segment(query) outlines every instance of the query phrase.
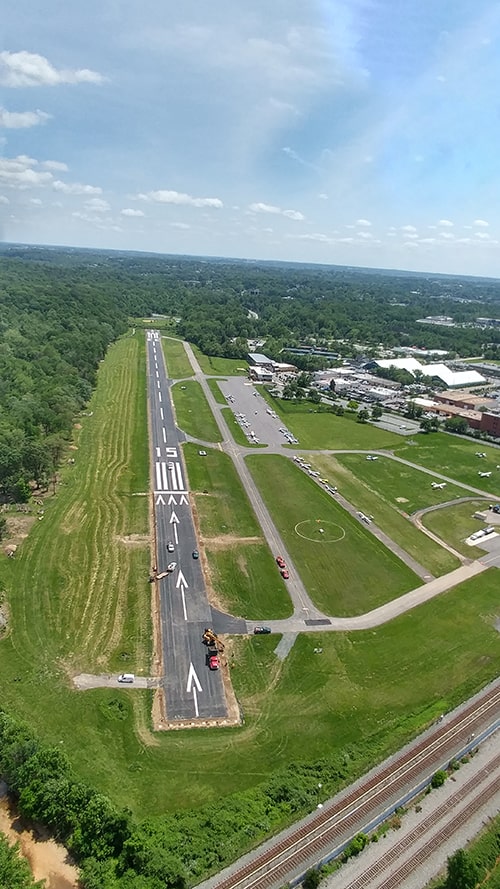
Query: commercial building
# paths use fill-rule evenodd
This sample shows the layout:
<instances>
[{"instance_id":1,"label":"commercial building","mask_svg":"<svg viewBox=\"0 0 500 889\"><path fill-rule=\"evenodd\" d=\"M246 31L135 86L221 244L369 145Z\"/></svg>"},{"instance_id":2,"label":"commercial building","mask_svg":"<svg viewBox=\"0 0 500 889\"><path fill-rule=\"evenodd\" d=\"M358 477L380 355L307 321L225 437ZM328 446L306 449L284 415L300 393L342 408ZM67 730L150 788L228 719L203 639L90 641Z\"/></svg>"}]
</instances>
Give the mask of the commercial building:
<instances>
[{"instance_id":1,"label":"commercial building","mask_svg":"<svg viewBox=\"0 0 500 889\"><path fill-rule=\"evenodd\" d=\"M481 415L481 419L480 430L486 432L493 436L500 437L500 414L495 414L486 412Z\"/></svg>"},{"instance_id":2,"label":"commercial building","mask_svg":"<svg viewBox=\"0 0 500 889\"><path fill-rule=\"evenodd\" d=\"M369 369L376 367L385 369L394 368L407 371L413 376L421 376L433 379L437 379L450 388L461 386L481 385L487 382L485 378L475 370L471 370L455 372L451 370L444 364L440 363L424 365L414 358L409 357L407 358L396 358L376 360L370 362L365 366Z\"/></svg>"},{"instance_id":3,"label":"commercial building","mask_svg":"<svg viewBox=\"0 0 500 889\"><path fill-rule=\"evenodd\" d=\"M498 403L496 399L490 398L485 395L476 395L464 390L446 390L440 393L435 393L434 398L437 401L446 404L454 405L457 407L469 410L490 410L498 407Z\"/></svg>"},{"instance_id":4,"label":"commercial building","mask_svg":"<svg viewBox=\"0 0 500 889\"><path fill-rule=\"evenodd\" d=\"M273 361L266 356L260 353L252 352L247 354L247 358L248 362L251 367L258 367L262 369L264 368L268 369L272 371L273 367Z\"/></svg>"}]
</instances>

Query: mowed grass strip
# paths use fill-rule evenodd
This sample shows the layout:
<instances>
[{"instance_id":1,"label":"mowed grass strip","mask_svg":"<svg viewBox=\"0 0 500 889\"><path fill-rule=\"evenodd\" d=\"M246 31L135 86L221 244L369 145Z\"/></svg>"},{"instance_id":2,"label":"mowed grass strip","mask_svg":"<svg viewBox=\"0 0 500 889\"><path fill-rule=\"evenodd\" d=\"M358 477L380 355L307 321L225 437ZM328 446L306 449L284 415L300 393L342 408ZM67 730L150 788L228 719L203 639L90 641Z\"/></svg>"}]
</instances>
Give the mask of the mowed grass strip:
<instances>
[{"instance_id":1,"label":"mowed grass strip","mask_svg":"<svg viewBox=\"0 0 500 889\"><path fill-rule=\"evenodd\" d=\"M329 456L311 453L307 459L320 472L322 477L328 478L330 485L336 485L343 496L355 507L368 515L373 515L375 524L432 574L438 577L459 567L459 560L417 528L406 515L408 503L398 503L398 496L394 498L394 490L388 490L381 480L377 470L382 458L374 462L368 461L369 470L365 471L366 460L364 456L348 455ZM384 458L387 464L392 463L388 458ZM444 491L435 491L438 495ZM416 470L416 475L423 475Z\"/></svg>"},{"instance_id":2,"label":"mowed grass strip","mask_svg":"<svg viewBox=\"0 0 500 889\"><path fill-rule=\"evenodd\" d=\"M205 550L210 572L210 580L220 606L234 615L261 622L291 616L293 610L291 601L267 543L248 542L239 544L229 537L226 542L223 536L216 541L207 540Z\"/></svg>"},{"instance_id":3,"label":"mowed grass strip","mask_svg":"<svg viewBox=\"0 0 500 889\"><path fill-rule=\"evenodd\" d=\"M207 381L208 386L218 404L227 405L227 400L222 391L219 385L219 381L210 377Z\"/></svg>"},{"instance_id":4,"label":"mowed grass strip","mask_svg":"<svg viewBox=\"0 0 500 889\"><path fill-rule=\"evenodd\" d=\"M210 407L200 384L193 380L186 380L184 384L176 383L171 389L175 410L177 424L185 433L203 441L218 442L222 441L222 437Z\"/></svg>"},{"instance_id":5,"label":"mowed grass strip","mask_svg":"<svg viewBox=\"0 0 500 889\"><path fill-rule=\"evenodd\" d=\"M150 555L148 515L148 467L144 338L141 332L134 337L124 339L110 348L107 359L99 371L99 385L90 405L93 414L82 418L82 429L76 431L78 449L73 451L75 464L66 468L56 497L47 500L43 522L37 523L19 551L15 562L2 572L12 612L13 631L12 642L26 659L64 662L68 670L102 671L116 665L124 655L134 669L140 671L149 667L150 649L150 623L147 578Z\"/></svg>"},{"instance_id":6,"label":"mowed grass strip","mask_svg":"<svg viewBox=\"0 0 500 889\"><path fill-rule=\"evenodd\" d=\"M487 509L487 502L478 500L450 506L424 514L422 518L423 525L451 545L460 552L472 559L479 558L485 551L476 546L469 546L463 541L476 531L484 529L485 522L473 517L475 512ZM500 534L500 525L497 530Z\"/></svg>"},{"instance_id":7,"label":"mowed grass strip","mask_svg":"<svg viewBox=\"0 0 500 889\"><path fill-rule=\"evenodd\" d=\"M203 372L208 375L213 375L230 376L246 374L248 371L248 362L243 359L235 359L212 356L207 356L197 347L193 345L193 351L198 361Z\"/></svg>"},{"instance_id":8,"label":"mowed grass strip","mask_svg":"<svg viewBox=\"0 0 500 889\"><path fill-rule=\"evenodd\" d=\"M193 370L185 350L183 342L175 339L162 337L161 341L167 368L167 374L170 379L181 379L193 376Z\"/></svg>"},{"instance_id":9,"label":"mowed grass strip","mask_svg":"<svg viewBox=\"0 0 500 889\"><path fill-rule=\"evenodd\" d=\"M224 408L222 412L235 442L245 447L262 448L266 447L267 445L260 443L256 444L249 441L244 431L238 422L233 412L230 408Z\"/></svg>"},{"instance_id":10,"label":"mowed grass strip","mask_svg":"<svg viewBox=\"0 0 500 889\"><path fill-rule=\"evenodd\" d=\"M265 390L261 390L268 403L276 412L286 427L293 433L300 444L290 446L311 449L342 449L346 448L361 449L392 449L400 443L400 436L370 424L357 423L354 415L338 416L311 406L309 402L298 404L281 399L274 398Z\"/></svg>"},{"instance_id":11,"label":"mowed grass strip","mask_svg":"<svg viewBox=\"0 0 500 889\"><path fill-rule=\"evenodd\" d=\"M255 616L286 617L293 612L285 585L280 576L269 548L262 536L261 529L231 459L221 451L208 448L206 457L201 457L192 442L182 446L187 467L190 489L194 502L201 538L201 545L206 553L214 595L222 607L233 614L251 619Z\"/></svg>"},{"instance_id":12,"label":"mowed grass strip","mask_svg":"<svg viewBox=\"0 0 500 889\"><path fill-rule=\"evenodd\" d=\"M480 441L476 441L442 432L430 434L419 434L414 437L415 445L400 443L394 450L395 455L448 476L458 482L492 494L493 497L500 497L500 470L496 468L500 463L500 450ZM479 472L492 472L489 478L480 477ZM486 458L478 458L475 453L486 453Z\"/></svg>"},{"instance_id":13,"label":"mowed grass strip","mask_svg":"<svg viewBox=\"0 0 500 889\"><path fill-rule=\"evenodd\" d=\"M421 580L402 561L383 545L359 522L337 504L331 495L327 494L287 458L272 455L248 456L246 461L298 571L314 603L326 613L337 616L350 616L364 613L422 584Z\"/></svg>"}]
</instances>

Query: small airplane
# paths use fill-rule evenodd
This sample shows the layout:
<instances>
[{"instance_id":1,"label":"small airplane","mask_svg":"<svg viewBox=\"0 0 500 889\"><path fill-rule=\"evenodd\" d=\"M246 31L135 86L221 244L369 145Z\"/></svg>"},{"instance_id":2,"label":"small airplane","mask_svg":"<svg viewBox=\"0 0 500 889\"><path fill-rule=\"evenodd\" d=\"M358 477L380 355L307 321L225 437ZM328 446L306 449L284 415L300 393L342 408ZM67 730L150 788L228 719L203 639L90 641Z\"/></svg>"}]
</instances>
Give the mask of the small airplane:
<instances>
[{"instance_id":1,"label":"small airplane","mask_svg":"<svg viewBox=\"0 0 500 889\"><path fill-rule=\"evenodd\" d=\"M487 472L479 472L478 475L483 478L489 478L491 475L491 471Z\"/></svg>"},{"instance_id":2,"label":"small airplane","mask_svg":"<svg viewBox=\"0 0 500 889\"><path fill-rule=\"evenodd\" d=\"M444 483L436 483L434 482L430 484L433 489L441 489L445 487L447 483L443 482Z\"/></svg>"}]
</instances>

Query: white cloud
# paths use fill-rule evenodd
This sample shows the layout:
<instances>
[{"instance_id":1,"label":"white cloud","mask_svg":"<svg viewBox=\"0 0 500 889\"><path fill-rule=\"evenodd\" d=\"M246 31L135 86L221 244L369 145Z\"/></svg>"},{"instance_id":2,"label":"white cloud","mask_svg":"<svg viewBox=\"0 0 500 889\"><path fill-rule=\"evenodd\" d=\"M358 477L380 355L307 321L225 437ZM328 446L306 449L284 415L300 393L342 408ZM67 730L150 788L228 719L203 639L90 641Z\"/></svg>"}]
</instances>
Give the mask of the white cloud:
<instances>
[{"instance_id":1,"label":"white cloud","mask_svg":"<svg viewBox=\"0 0 500 889\"><path fill-rule=\"evenodd\" d=\"M319 195L318 193L318 198L321 200L328 200L328 195L325 193L320 193Z\"/></svg>"},{"instance_id":2,"label":"white cloud","mask_svg":"<svg viewBox=\"0 0 500 889\"><path fill-rule=\"evenodd\" d=\"M454 227L454 223L450 220L446 219L440 219L438 225L441 227Z\"/></svg>"},{"instance_id":3,"label":"white cloud","mask_svg":"<svg viewBox=\"0 0 500 889\"><path fill-rule=\"evenodd\" d=\"M85 209L90 212L104 213L110 210L110 206L107 201L100 198L92 198L84 202Z\"/></svg>"},{"instance_id":4,"label":"white cloud","mask_svg":"<svg viewBox=\"0 0 500 889\"><path fill-rule=\"evenodd\" d=\"M65 163L57 161L49 160L41 162L41 166L42 166L46 169L56 172L68 172L68 167Z\"/></svg>"},{"instance_id":5,"label":"white cloud","mask_svg":"<svg viewBox=\"0 0 500 889\"><path fill-rule=\"evenodd\" d=\"M0 56L0 85L15 88L20 87L53 86L61 84L91 83L96 84L102 83L104 79L99 73L86 69L57 69L43 56L25 51L17 52L1 51Z\"/></svg>"},{"instance_id":6,"label":"white cloud","mask_svg":"<svg viewBox=\"0 0 500 889\"><path fill-rule=\"evenodd\" d=\"M144 217L145 215L143 211L138 209L129 208L125 208L121 210L121 215L128 217Z\"/></svg>"},{"instance_id":7,"label":"white cloud","mask_svg":"<svg viewBox=\"0 0 500 889\"><path fill-rule=\"evenodd\" d=\"M13 188L23 189L40 186L48 185L53 179L51 172L41 172L33 169L38 163L36 160L24 155L20 155L14 158L0 158L0 184Z\"/></svg>"},{"instance_id":8,"label":"white cloud","mask_svg":"<svg viewBox=\"0 0 500 889\"><path fill-rule=\"evenodd\" d=\"M5 196L4 195L0 195L0 204L6 205L10 204L10 203L9 199Z\"/></svg>"},{"instance_id":9,"label":"white cloud","mask_svg":"<svg viewBox=\"0 0 500 889\"><path fill-rule=\"evenodd\" d=\"M72 212L72 217L85 222L95 227L99 230L121 232L122 228L115 223L110 217L104 217L99 214L95 214L78 211Z\"/></svg>"},{"instance_id":10,"label":"white cloud","mask_svg":"<svg viewBox=\"0 0 500 889\"><path fill-rule=\"evenodd\" d=\"M55 180L53 183L54 190L69 195L96 195L102 193L102 188L100 187L78 183L65 183L59 180Z\"/></svg>"},{"instance_id":11,"label":"white cloud","mask_svg":"<svg viewBox=\"0 0 500 889\"><path fill-rule=\"evenodd\" d=\"M454 239L454 237L453 233L447 232L440 232L440 236L441 238L449 240Z\"/></svg>"},{"instance_id":12,"label":"white cloud","mask_svg":"<svg viewBox=\"0 0 500 889\"><path fill-rule=\"evenodd\" d=\"M475 219L473 223L474 227L485 228L489 227L489 223L486 221L481 219Z\"/></svg>"},{"instance_id":13,"label":"white cloud","mask_svg":"<svg viewBox=\"0 0 500 889\"><path fill-rule=\"evenodd\" d=\"M417 233L413 232L408 232L407 231L406 236L408 239L418 239L419 237Z\"/></svg>"},{"instance_id":14,"label":"white cloud","mask_svg":"<svg viewBox=\"0 0 500 889\"><path fill-rule=\"evenodd\" d=\"M361 231L357 232L357 238L367 239L371 239L374 237L373 236L370 232Z\"/></svg>"},{"instance_id":15,"label":"white cloud","mask_svg":"<svg viewBox=\"0 0 500 889\"><path fill-rule=\"evenodd\" d=\"M485 240L489 240L490 239L490 235L488 233L484 232L475 232L475 237L479 239Z\"/></svg>"},{"instance_id":16,"label":"white cloud","mask_svg":"<svg viewBox=\"0 0 500 889\"><path fill-rule=\"evenodd\" d=\"M415 226L407 224L408 225L401 226L401 230L406 233L411 232L417 232L417 228Z\"/></svg>"},{"instance_id":17,"label":"white cloud","mask_svg":"<svg viewBox=\"0 0 500 889\"><path fill-rule=\"evenodd\" d=\"M334 239L333 239L322 233L308 233L306 234L292 235L293 239L314 241L322 243L334 243Z\"/></svg>"},{"instance_id":18,"label":"white cloud","mask_svg":"<svg viewBox=\"0 0 500 889\"><path fill-rule=\"evenodd\" d=\"M187 230L191 228L189 224L181 222L173 222L169 224L172 227L181 230Z\"/></svg>"},{"instance_id":19,"label":"white cloud","mask_svg":"<svg viewBox=\"0 0 500 889\"><path fill-rule=\"evenodd\" d=\"M371 221L361 218L363 219L359 219L356 221L356 225L360 227L371 227L372 225Z\"/></svg>"},{"instance_id":20,"label":"white cloud","mask_svg":"<svg viewBox=\"0 0 500 889\"><path fill-rule=\"evenodd\" d=\"M42 200L38 198L31 198L29 203L35 206L42 206Z\"/></svg>"},{"instance_id":21,"label":"white cloud","mask_svg":"<svg viewBox=\"0 0 500 889\"><path fill-rule=\"evenodd\" d=\"M39 110L22 112L10 112L3 108L0 108L0 127L8 129L19 129L28 128L42 124L49 120L51 115Z\"/></svg>"},{"instance_id":22,"label":"white cloud","mask_svg":"<svg viewBox=\"0 0 500 889\"><path fill-rule=\"evenodd\" d=\"M283 209L279 207L260 202L256 202L249 205L249 210L253 213L265 213L277 215L282 215L296 221L304 221L305 218L303 214L298 211L290 209Z\"/></svg>"},{"instance_id":23,"label":"white cloud","mask_svg":"<svg viewBox=\"0 0 500 889\"><path fill-rule=\"evenodd\" d=\"M396 237L397 235L395 231L388 230L387 235L389 237Z\"/></svg>"},{"instance_id":24,"label":"white cloud","mask_svg":"<svg viewBox=\"0 0 500 889\"><path fill-rule=\"evenodd\" d=\"M157 190L144 193L140 193L137 197L141 200L178 205L198 207L210 207L219 209L223 207L223 202L218 198L197 198L185 193L181 193L173 190Z\"/></svg>"}]
</instances>

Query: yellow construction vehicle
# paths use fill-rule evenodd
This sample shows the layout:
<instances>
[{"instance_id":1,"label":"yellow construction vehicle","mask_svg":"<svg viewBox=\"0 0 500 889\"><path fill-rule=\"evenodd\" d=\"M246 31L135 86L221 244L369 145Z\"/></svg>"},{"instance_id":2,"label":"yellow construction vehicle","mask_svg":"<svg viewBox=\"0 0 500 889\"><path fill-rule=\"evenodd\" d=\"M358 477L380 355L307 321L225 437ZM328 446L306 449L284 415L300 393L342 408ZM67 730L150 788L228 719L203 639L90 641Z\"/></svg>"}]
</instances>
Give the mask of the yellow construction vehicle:
<instances>
[{"instance_id":1,"label":"yellow construction vehicle","mask_svg":"<svg viewBox=\"0 0 500 889\"><path fill-rule=\"evenodd\" d=\"M205 628L202 638L203 643L208 646L215 646L219 652L223 652L225 647L221 640L220 640L215 632L210 628Z\"/></svg>"}]
</instances>

